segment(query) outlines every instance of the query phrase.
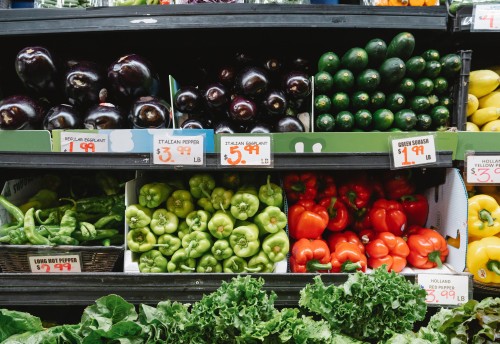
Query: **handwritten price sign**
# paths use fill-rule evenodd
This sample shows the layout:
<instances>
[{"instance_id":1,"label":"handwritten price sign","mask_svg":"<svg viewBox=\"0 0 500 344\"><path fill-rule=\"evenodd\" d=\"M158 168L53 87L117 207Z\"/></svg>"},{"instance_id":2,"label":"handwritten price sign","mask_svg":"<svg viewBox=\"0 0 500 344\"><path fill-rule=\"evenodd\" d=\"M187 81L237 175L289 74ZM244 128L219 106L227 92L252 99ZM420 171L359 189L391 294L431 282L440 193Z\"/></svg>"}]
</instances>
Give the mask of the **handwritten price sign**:
<instances>
[{"instance_id":1,"label":"handwritten price sign","mask_svg":"<svg viewBox=\"0 0 500 344\"><path fill-rule=\"evenodd\" d=\"M178 166L181 165L204 165L204 137L200 135L198 136L173 136L165 134L160 135L154 135L153 156L153 164L174 165Z\"/></svg>"},{"instance_id":2,"label":"handwritten price sign","mask_svg":"<svg viewBox=\"0 0 500 344\"><path fill-rule=\"evenodd\" d=\"M220 143L221 150L220 161L220 165L225 166L239 167L258 166L272 167L271 150L271 136L234 136L221 136Z\"/></svg>"},{"instance_id":3,"label":"handwritten price sign","mask_svg":"<svg viewBox=\"0 0 500 344\"><path fill-rule=\"evenodd\" d=\"M472 24L471 31L500 31L500 4L492 4L488 5L484 4L475 4L473 11L473 20Z\"/></svg>"},{"instance_id":4,"label":"handwritten price sign","mask_svg":"<svg viewBox=\"0 0 500 344\"><path fill-rule=\"evenodd\" d=\"M400 139L395 139L391 140L393 159L393 167L396 168L411 167L419 165L424 165L431 164L436 162L436 152L434 140L434 135L425 135L427 136L412 137Z\"/></svg>"},{"instance_id":5,"label":"handwritten price sign","mask_svg":"<svg viewBox=\"0 0 500 344\"><path fill-rule=\"evenodd\" d=\"M500 156L486 156L468 155L466 158L466 175L467 183L474 184L485 184L500 183Z\"/></svg>"},{"instance_id":6,"label":"handwritten price sign","mask_svg":"<svg viewBox=\"0 0 500 344\"><path fill-rule=\"evenodd\" d=\"M61 151L70 153L73 152L94 153L97 152L108 152L108 135L106 134L85 133L69 132L61 132Z\"/></svg>"},{"instance_id":7,"label":"handwritten price sign","mask_svg":"<svg viewBox=\"0 0 500 344\"><path fill-rule=\"evenodd\" d=\"M40 256L37 255L33 256L29 256L29 262L32 273L70 273L81 272L81 264L79 255L66 255L44 256Z\"/></svg>"},{"instance_id":8,"label":"handwritten price sign","mask_svg":"<svg viewBox=\"0 0 500 344\"><path fill-rule=\"evenodd\" d=\"M427 291L426 304L453 305L459 305L465 303L469 300L469 277L464 275L422 274L417 274L417 280L418 284Z\"/></svg>"}]
</instances>

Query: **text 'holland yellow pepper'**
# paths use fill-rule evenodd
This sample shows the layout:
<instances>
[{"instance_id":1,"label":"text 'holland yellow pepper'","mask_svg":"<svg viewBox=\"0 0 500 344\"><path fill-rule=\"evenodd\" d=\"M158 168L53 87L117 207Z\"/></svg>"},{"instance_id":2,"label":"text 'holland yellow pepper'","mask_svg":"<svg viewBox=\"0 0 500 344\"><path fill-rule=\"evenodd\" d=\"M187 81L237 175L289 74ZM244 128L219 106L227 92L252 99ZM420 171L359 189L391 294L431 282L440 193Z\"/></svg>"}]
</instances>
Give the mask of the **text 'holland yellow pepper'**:
<instances>
[{"instance_id":1,"label":"text 'holland yellow pepper'","mask_svg":"<svg viewBox=\"0 0 500 344\"><path fill-rule=\"evenodd\" d=\"M479 194L468 199L468 230L470 239L475 240L487 237L493 236L500 232L500 207L496 200L492 197L484 194Z\"/></svg>"},{"instance_id":2,"label":"text 'holland yellow pepper'","mask_svg":"<svg viewBox=\"0 0 500 344\"><path fill-rule=\"evenodd\" d=\"M474 274L474 280L483 283L500 283L500 238L495 236L491 237L487 237L477 241L471 242L468 246L466 265L470 273Z\"/></svg>"}]
</instances>

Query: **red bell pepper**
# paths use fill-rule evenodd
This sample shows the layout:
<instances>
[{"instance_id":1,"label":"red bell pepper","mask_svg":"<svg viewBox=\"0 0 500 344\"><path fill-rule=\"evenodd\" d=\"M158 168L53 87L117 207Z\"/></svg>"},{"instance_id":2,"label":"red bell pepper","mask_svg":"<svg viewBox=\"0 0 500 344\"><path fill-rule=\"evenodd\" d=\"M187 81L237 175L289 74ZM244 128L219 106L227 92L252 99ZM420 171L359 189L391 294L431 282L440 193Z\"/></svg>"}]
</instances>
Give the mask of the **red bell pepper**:
<instances>
[{"instance_id":1,"label":"red bell pepper","mask_svg":"<svg viewBox=\"0 0 500 344\"><path fill-rule=\"evenodd\" d=\"M290 236L295 239L300 239L304 238L309 239L315 239L320 238L329 223L329 216L325 207L317 204L312 200L302 200L288 208L288 227Z\"/></svg>"},{"instance_id":2,"label":"red bell pepper","mask_svg":"<svg viewBox=\"0 0 500 344\"><path fill-rule=\"evenodd\" d=\"M349 215L346 205L339 200L335 197L330 198L324 198L320 200L318 204L326 208L329 216L329 220L327 225L327 229L334 231L340 231L346 228L349 223Z\"/></svg>"},{"instance_id":3,"label":"red bell pepper","mask_svg":"<svg viewBox=\"0 0 500 344\"><path fill-rule=\"evenodd\" d=\"M364 230L373 228L372 227L372 225L369 214L369 209L367 208L363 208L363 209L359 211L351 212L352 221L352 227L354 231L358 233Z\"/></svg>"},{"instance_id":4,"label":"red bell pepper","mask_svg":"<svg viewBox=\"0 0 500 344\"><path fill-rule=\"evenodd\" d=\"M392 201L384 199L379 199L374 203L369 215L373 228L378 232L390 232L396 235L400 236L402 235L406 225L406 216L400 203L396 201Z\"/></svg>"},{"instance_id":5,"label":"red bell pepper","mask_svg":"<svg viewBox=\"0 0 500 344\"><path fill-rule=\"evenodd\" d=\"M359 210L367 206L371 198L372 190L367 180L361 176L357 176L357 177L350 181L341 185L338 190L339 196L342 201L351 208L355 210Z\"/></svg>"},{"instance_id":6,"label":"red bell pepper","mask_svg":"<svg viewBox=\"0 0 500 344\"><path fill-rule=\"evenodd\" d=\"M376 239L376 238L378 234L379 233L372 229L365 229L359 232L359 237L362 243L362 244L366 245L370 242Z\"/></svg>"},{"instance_id":7,"label":"red bell pepper","mask_svg":"<svg viewBox=\"0 0 500 344\"><path fill-rule=\"evenodd\" d=\"M335 179L331 175L324 173L322 173L318 175L317 183L318 187L317 200L320 200L324 198L328 198L337 197L337 187L335 181Z\"/></svg>"},{"instance_id":8,"label":"red bell pepper","mask_svg":"<svg viewBox=\"0 0 500 344\"><path fill-rule=\"evenodd\" d=\"M354 232L350 231L346 231L344 232L336 232L329 235L327 239L328 245L331 252L335 252L335 248L338 244L347 242L357 246L361 253L365 253L365 248L360 238Z\"/></svg>"},{"instance_id":9,"label":"red bell pepper","mask_svg":"<svg viewBox=\"0 0 500 344\"><path fill-rule=\"evenodd\" d=\"M287 198L291 203L295 203L299 200L312 200L316 198L317 192L317 177L316 173L312 172L304 172L300 173L287 173L284 178L284 188Z\"/></svg>"},{"instance_id":10,"label":"red bell pepper","mask_svg":"<svg viewBox=\"0 0 500 344\"><path fill-rule=\"evenodd\" d=\"M364 253L361 252L356 244L351 243L347 242L343 242L336 245L335 250L331 255L330 260L332 267L330 271L333 272L353 272L357 270L366 271L367 265L367 259Z\"/></svg>"},{"instance_id":11,"label":"red bell pepper","mask_svg":"<svg viewBox=\"0 0 500 344\"><path fill-rule=\"evenodd\" d=\"M385 174L383 183L385 194L387 199L393 200L397 200L406 195L410 195L415 193L416 188L416 184L412 178L412 174L411 170L407 169L399 170L390 171Z\"/></svg>"},{"instance_id":12,"label":"red bell pepper","mask_svg":"<svg viewBox=\"0 0 500 344\"><path fill-rule=\"evenodd\" d=\"M291 252L290 263L292 272L303 273L307 272L326 271L331 270L330 255L330 251L325 241L320 239L315 240L305 239L300 239L293 244Z\"/></svg>"},{"instance_id":13,"label":"red bell pepper","mask_svg":"<svg viewBox=\"0 0 500 344\"><path fill-rule=\"evenodd\" d=\"M389 232L379 232L375 239L370 241L365 247L366 253L368 257L368 266L375 269L385 264L388 271L401 272L407 264L406 258L410 254L410 250L404 239Z\"/></svg>"},{"instance_id":14,"label":"red bell pepper","mask_svg":"<svg viewBox=\"0 0 500 344\"><path fill-rule=\"evenodd\" d=\"M415 225L423 227L426 223L429 211L429 205L427 199L424 195L420 194L414 195L408 195L401 197L401 203L404 211L407 218L407 226L411 226Z\"/></svg>"},{"instance_id":15,"label":"red bell pepper","mask_svg":"<svg viewBox=\"0 0 500 344\"><path fill-rule=\"evenodd\" d=\"M428 228L414 227L410 229L410 234L407 239L407 243L410 250L408 257L408 262L414 267L422 269L428 269L436 267L436 266L441 267L443 262L445 261L449 253L447 243L444 237L436 231Z\"/></svg>"}]
</instances>

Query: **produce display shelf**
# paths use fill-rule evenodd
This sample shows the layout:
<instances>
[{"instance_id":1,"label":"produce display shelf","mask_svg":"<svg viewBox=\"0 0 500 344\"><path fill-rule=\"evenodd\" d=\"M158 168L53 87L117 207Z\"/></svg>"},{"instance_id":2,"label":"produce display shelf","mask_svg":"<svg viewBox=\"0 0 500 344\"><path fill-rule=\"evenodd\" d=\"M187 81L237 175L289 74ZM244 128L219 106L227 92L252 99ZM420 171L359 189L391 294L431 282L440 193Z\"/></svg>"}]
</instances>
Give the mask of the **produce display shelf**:
<instances>
[{"instance_id":1,"label":"produce display shelf","mask_svg":"<svg viewBox=\"0 0 500 344\"><path fill-rule=\"evenodd\" d=\"M472 14L473 8L472 6L468 6L459 9L456 14L452 19L452 28L453 32L470 32L472 24Z\"/></svg>"},{"instance_id":2,"label":"produce display shelf","mask_svg":"<svg viewBox=\"0 0 500 344\"><path fill-rule=\"evenodd\" d=\"M199 4L195 5L99 7L84 9L32 9L0 10L0 35L8 36L17 35L36 35L54 33L137 31L172 29L208 29L251 28L351 28L402 29L435 30L446 32L448 17L445 6L425 7L378 8L370 6L348 5L330 6L326 5L228 4Z\"/></svg>"},{"instance_id":3,"label":"produce display shelf","mask_svg":"<svg viewBox=\"0 0 500 344\"><path fill-rule=\"evenodd\" d=\"M53 153L0 152L0 168L61 169L77 169L150 170L199 170L201 166L181 166L159 165L153 164L152 157L150 153L94 153L90 154L84 153ZM391 167L390 155L386 153L275 153L273 157L274 161L273 169L286 170L308 170L312 169L331 170L344 170L368 168L373 169L387 169ZM434 168L452 167L453 163L452 156L452 151L437 151L436 164L427 166ZM220 154L210 153L206 155L206 165L203 170L216 170L225 169L220 164ZM268 167L237 167L241 169L268 169Z\"/></svg>"}]
</instances>

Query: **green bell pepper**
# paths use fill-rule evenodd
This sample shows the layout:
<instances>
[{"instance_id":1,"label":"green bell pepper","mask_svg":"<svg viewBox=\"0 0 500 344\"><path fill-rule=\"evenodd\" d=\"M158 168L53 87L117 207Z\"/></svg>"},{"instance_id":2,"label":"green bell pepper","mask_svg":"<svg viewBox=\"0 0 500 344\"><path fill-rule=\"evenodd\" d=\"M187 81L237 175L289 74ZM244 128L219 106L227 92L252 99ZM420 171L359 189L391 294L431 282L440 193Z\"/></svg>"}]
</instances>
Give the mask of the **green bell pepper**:
<instances>
[{"instance_id":1,"label":"green bell pepper","mask_svg":"<svg viewBox=\"0 0 500 344\"><path fill-rule=\"evenodd\" d=\"M234 221L230 214L219 211L214 214L208 223L208 228L213 237L220 239L225 238L230 236L234 228Z\"/></svg>"},{"instance_id":2,"label":"green bell pepper","mask_svg":"<svg viewBox=\"0 0 500 344\"><path fill-rule=\"evenodd\" d=\"M276 233L268 235L263 241L262 245L262 249L266 254L272 262L278 262L284 260L289 251L290 247L289 239L287 233L283 230L281 230Z\"/></svg>"},{"instance_id":3,"label":"green bell pepper","mask_svg":"<svg viewBox=\"0 0 500 344\"><path fill-rule=\"evenodd\" d=\"M185 249L178 249L172 256L167 264L167 268L168 272L176 272L187 273L195 271L196 264L196 260L189 255ZM202 232L197 232L200 233Z\"/></svg>"},{"instance_id":4,"label":"green bell pepper","mask_svg":"<svg viewBox=\"0 0 500 344\"><path fill-rule=\"evenodd\" d=\"M183 221L179 224L177 232L177 236L182 240L184 236L185 236L191 233L191 231L189 227L186 222L187 221Z\"/></svg>"},{"instance_id":5,"label":"green bell pepper","mask_svg":"<svg viewBox=\"0 0 500 344\"><path fill-rule=\"evenodd\" d=\"M191 194L195 199L199 199L204 197L210 198L210 194L214 189L216 184L214 178L210 174L206 173L197 173L192 176L189 180L189 185Z\"/></svg>"},{"instance_id":6,"label":"green bell pepper","mask_svg":"<svg viewBox=\"0 0 500 344\"><path fill-rule=\"evenodd\" d=\"M202 210L197 210L190 212L186 218L186 222L190 229L190 230L199 231L205 231L207 230L208 222L210 218L210 214L206 211Z\"/></svg>"},{"instance_id":7,"label":"green bell pepper","mask_svg":"<svg viewBox=\"0 0 500 344\"><path fill-rule=\"evenodd\" d=\"M142 206L139 204L132 204L127 207L125 211L125 216L126 222L131 229L145 227L149 225L151 221L152 212L149 208Z\"/></svg>"},{"instance_id":8,"label":"green bell pepper","mask_svg":"<svg viewBox=\"0 0 500 344\"><path fill-rule=\"evenodd\" d=\"M241 183L240 174L237 172L224 172L222 175L221 182L222 186L228 189L236 190L240 185Z\"/></svg>"},{"instance_id":9,"label":"green bell pepper","mask_svg":"<svg viewBox=\"0 0 500 344\"><path fill-rule=\"evenodd\" d=\"M20 228L16 228L8 231L4 236L0 237L0 242L3 243L7 243L13 245L22 245L28 243L28 239L25 234L24 229Z\"/></svg>"},{"instance_id":10,"label":"green bell pepper","mask_svg":"<svg viewBox=\"0 0 500 344\"><path fill-rule=\"evenodd\" d=\"M127 233L127 245L129 249L133 252L145 252L151 250L157 244L155 235L151 232L149 228L144 227L142 228L138 228L131 230Z\"/></svg>"},{"instance_id":11,"label":"green bell pepper","mask_svg":"<svg viewBox=\"0 0 500 344\"><path fill-rule=\"evenodd\" d=\"M249 193L253 195L258 196L258 193L256 187L252 185L244 184L246 185L243 185L239 188L238 188L236 193Z\"/></svg>"},{"instance_id":12,"label":"green bell pepper","mask_svg":"<svg viewBox=\"0 0 500 344\"><path fill-rule=\"evenodd\" d=\"M228 258L232 256L233 255L233 251L228 240L224 239L220 239L216 241L215 241L212 247L211 246L211 251L214 256L217 260L223 260Z\"/></svg>"},{"instance_id":13,"label":"green bell pepper","mask_svg":"<svg viewBox=\"0 0 500 344\"><path fill-rule=\"evenodd\" d=\"M211 202L211 198L203 197L197 201L197 205L203 209L203 210L213 214L216 211Z\"/></svg>"},{"instance_id":14,"label":"green bell pepper","mask_svg":"<svg viewBox=\"0 0 500 344\"><path fill-rule=\"evenodd\" d=\"M175 190L172 194L167 200L167 210L174 213L177 217L182 218L186 218L189 213L195 209L193 201L193 198L190 193L186 190Z\"/></svg>"},{"instance_id":15,"label":"green bell pepper","mask_svg":"<svg viewBox=\"0 0 500 344\"><path fill-rule=\"evenodd\" d=\"M170 195L173 191L173 188L165 183L157 182L153 183L149 183L144 185L140 188L138 200L140 205L151 209L159 207L163 202L165 202Z\"/></svg>"},{"instance_id":16,"label":"green bell pepper","mask_svg":"<svg viewBox=\"0 0 500 344\"><path fill-rule=\"evenodd\" d=\"M255 215L259 208L259 200L257 196L249 193L237 193L232 197L231 202L231 206L230 211L233 216L237 219L241 220L245 220Z\"/></svg>"},{"instance_id":17,"label":"green bell pepper","mask_svg":"<svg viewBox=\"0 0 500 344\"><path fill-rule=\"evenodd\" d=\"M163 256L159 250L153 250L155 249L142 253L139 259L139 271L142 273L159 273L166 272L168 263L167 259Z\"/></svg>"},{"instance_id":18,"label":"green bell pepper","mask_svg":"<svg viewBox=\"0 0 500 344\"><path fill-rule=\"evenodd\" d=\"M16 221L4 227L0 230L0 236L6 235L11 229L15 229L23 226L25 214L16 206L5 198L4 196L0 195L0 205L4 207L7 213Z\"/></svg>"},{"instance_id":19,"label":"green bell pepper","mask_svg":"<svg viewBox=\"0 0 500 344\"><path fill-rule=\"evenodd\" d=\"M66 210L62 218L61 219L59 235L68 236L69 236L76 230L77 224L76 212L73 210Z\"/></svg>"},{"instance_id":20,"label":"green bell pepper","mask_svg":"<svg viewBox=\"0 0 500 344\"><path fill-rule=\"evenodd\" d=\"M152 215L152 219L150 224L150 228L155 235L162 235L166 233L173 233L177 230L179 222L178 217L174 213L162 208L159 208L154 211Z\"/></svg>"},{"instance_id":21,"label":"green bell pepper","mask_svg":"<svg viewBox=\"0 0 500 344\"><path fill-rule=\"evenodd\" d=\"M269 273L274 271L274 263L270 261L269 257L266 254L266 253L261 250L258 254L254 256L248 261L248 266L244 269L249 272Z\"/></svg>"},{"instance_id":22,"label":"green bell pepper","mask_svg":"<svg viewBox=\"0 0 500 344\"><path fill-rule=\"evenodd\" d=\"M159 251L165 256L170 256L174 254L181 246L181 239L170 234L163 234L158 238L157 242L159 243L155 246L157 246Z\"/></svg>"},{"instance_id":23,"label":"green bell pepper","mask_svg":"<svg viewBox=\"0 0 500 344\"><path fill-rule=\"evenodd\" d=\"M283 205L283 189L278 185L270 182L271 177L269 174L267 177L267 183L261 186L259 189L258 197L261 202L269 206L275 206L281 208Z\"/></svg>"},{"instance_id":24,"label":"green bell pepper","mask_svg":"<svg viewBox=\"0 0 500 344\"><path fill-rule=\"evenodd\" d=\"M231 190L227 190L221 187L217 187L212 191L211 198L211 202L214 209L218 210L227 209L229 208L231 204L231 200L234 194L235 193Z\"/></svg>"},{"instance_id":25,"label":"green bell pepper","mask_svg":"<svg viewBox=\"0 0 500 344\"><path fill-rule=\"evenodd\" d=\"M247 271L245 269L248 265L247 261L240 257L236 256L231 256L223 261L223 272L226 273L242 273Z\"/></svg>"},{"instance_id":26,"label":"green bell pepper","mask_svg":"<svg viewBox=\"0 0 500 344\"><path fill-rule=\"evenodd\" d=\"M275 233L285 228L287 224L287 217L285 213L281 211L280 207L273 206L269 206L264 209L254 218L254 222L259 228L261 235L266 235L270 233Z\"/></svg>"},{"instance_id":27,"label":"green bell pepper","mask_svg":"<svg viewBox=\"0 0 500 344\"><path fill-rule=\"evenodd\" d=\"M250 257L258 253L260 247L259 236L259 231L258 227L254 224L248 222L233 229L233 230L229 238L229 241L235 255L243 258Z\"/></svg>"},{"instance_id":28,"label":"green bell pepper","mask_svg":"<svg viewBox=\"0 0 500 344\"><path fill-rule=\"evenodd\" d=\"M34 213L34 208L30 208L24 215L24 232L29 242L34 245L53 245L51 241L47 238L41 235L37 232L35 228Z\"/></svg>"},{"instance_id":29,"label":"green bell pepper","mask_svg":"<svg viewBox=\"0 0 500 344\"><path fill-rule=\"evenodd\" d=\"M212 245L212 239L209 233L205 232L195 231L183 237L182 242L183 247L186 251L190 258L198 258L208 251L209 251Z\"/></svg>"},{"instance_id":30,"label":"green bell pepper","mask_svg":"<svg viewBox=\"0 0 500 344\"><path fill-rule=\"evenodd\" d=\"M45 209L51 207L57 206L58 202L58 196L56 192L52 190L48 189L40 189L37 193L30 198L27 202L19 206L19 208L23 213L31 208L40 209Z\"/></svg>"},{"instance_id":31,"label":"green bell pepper","mask_svg":"<svg viewBox=\"0 0 500 344\"><path fill-rule=\"evenodd\" d=\"M202 273L215 273L222 272L222 266L218 260L211 254L210 253L206 253L206 254L202 256L198 262L197 266L196 271Z\"/></svg>"}]
</instances>

